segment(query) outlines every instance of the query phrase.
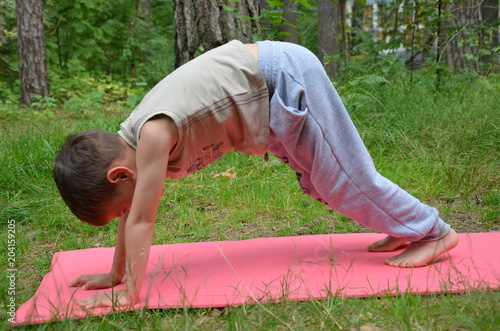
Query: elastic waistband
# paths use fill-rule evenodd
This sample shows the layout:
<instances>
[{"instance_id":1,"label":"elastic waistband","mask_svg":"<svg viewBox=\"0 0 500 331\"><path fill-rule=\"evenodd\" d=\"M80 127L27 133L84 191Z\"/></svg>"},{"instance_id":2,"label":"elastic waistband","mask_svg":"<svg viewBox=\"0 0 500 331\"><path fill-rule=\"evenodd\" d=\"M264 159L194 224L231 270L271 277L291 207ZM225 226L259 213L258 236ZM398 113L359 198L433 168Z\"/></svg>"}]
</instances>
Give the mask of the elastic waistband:
<instances>
[{"instance_id":1,"label":"elastic waistband","mask_svg":"<svg viewBox=\"0 0 500 331\"><path fill-rule=\"evenodd\" d=\"M257 42L258 46L259 56L259 66L261 69L265 79L269 92L270 99L274 93L275 84L275 78L280 66L284 43L280 42L265 40L267 41L263 41Z\"/></svg>"},{"instance_id":2,"label":"elastic waistband","mask_svg":"<svg viewBox=\"0 0 500 331\"><path fill-rule=\"evenodd\" d=\"M323 70L323 66L316 56L305 47L293 43L274 41L262 41L257 43L259 51L259 66L262 71L268 87L270 98L274 94L277 83L281 72L285 72L293 77L299 75L303 74L307 75L309 71L318 69Z\"/></svg>"}]
</instances>

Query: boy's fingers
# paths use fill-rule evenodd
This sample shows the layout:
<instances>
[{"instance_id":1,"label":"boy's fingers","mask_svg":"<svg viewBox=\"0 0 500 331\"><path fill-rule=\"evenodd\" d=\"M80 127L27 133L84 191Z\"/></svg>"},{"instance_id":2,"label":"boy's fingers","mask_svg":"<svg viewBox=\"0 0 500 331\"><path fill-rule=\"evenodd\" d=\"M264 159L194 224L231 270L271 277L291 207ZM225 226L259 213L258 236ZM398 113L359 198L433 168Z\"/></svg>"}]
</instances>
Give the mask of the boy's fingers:
<instances>
[{"instance_id":1,"label":"boy's fingers","mask_svg":"<svg viewBox=\"0 0 500 331\"><path fill-rule=\"evenodd\" d=\"M105 284L101 284L100 282L96 281L87 281L82 287L82 289L86 290L99 289L106 288L111 287Z\"/></svg>"},{"instance_id":2,"label":"boy's fingers","mask_svg":"<svg viewBox=\"0 0 500 331\"><path fill-rule=\"evenodd\" d=\"M108 288L113 286L108 282L104 280L94 280L92 281L87 281L82 287L82 289L86 290L99 289Z\"/></svg>"},{"instance_id":3,"label":"boy's fingers","mask_svg":"<svg viewBox=\"0 0 500 331\"><path fill-rule=\"evenodd\" d=\"M92 296L76 302L80 306L84 308L89 309L101 307L109 307L114 306L118 307L125 306L130 306L132 305L129 299L125 295L124 291L118 291L114 293L112 292L103 293L99 293Z\"/></svg>"},{"instance_id":4,"label":"boy's fingers","mask_svg":"<svg viewBox=\"0 0 500 331\"><path fill-rule=\"evenodd\" d=\"M106 286L103 286L96 281L89 281L85 283L86 284L82 286L82 289L87 290L93 290L102 288L106 288Z\"/></svg>"},{"instance_id":5,"label":"boy's fingers","mask_svg":"<svg viewBox=\"0 0 500 331\"><path fill-rule=\"evenodd\" d=\"M81 306L81 307L88 308L93 308L97 307L97 299L93 296L88 298L87 298L77 302L77 304Z\"/></svg>"},{"instance_id":6,"label":"boy's fingers","mask_svg":"<svg viewBox=\"0 0 500 331\"><path fill-rule=\"evenodd\" d=\"M77 304L84 308L89 309L101 307L108 307L113 305L112 301L110 299L105 293L100 293L77 302Z\"/></svg>"},{"instance_id":7,"label":"boy's fingers","mask_svg":"<svg viewBox=\"0 0 500 331\"><path fill-rule=\"evenodd\" d=\"M97 294L79 301L77 301L77 304L85 308L94 308L99 306L102 304L102 300L101 296Z\"/></svg>"},{"instance_id":8,"label":"boy's fingers","mask_svg":"<svg viewBox=\"0 0 500 331\"><path fill-rule=\"evenodd\" d=\"M83 289L96 289L110 287L103 278L101 277L105 275L96 274L92 274L94 275L83 275L76 278L71 281L70 280L69 286L72 287L82 286Z\"/></svg>"},{"instance_id":9,"label":"boy's fingers","mask_svg":"<svg viewBox=\"0 0 500 331\"><path fill-rule=\"evenodd\" d=\"M77 278L72 280L71 282L70 280L69 286L72 287L81 286L81 285L86 283L87 281L86 282L83 278L82 280L83 276L81 276Z\"/></svg>"}]
</instances>

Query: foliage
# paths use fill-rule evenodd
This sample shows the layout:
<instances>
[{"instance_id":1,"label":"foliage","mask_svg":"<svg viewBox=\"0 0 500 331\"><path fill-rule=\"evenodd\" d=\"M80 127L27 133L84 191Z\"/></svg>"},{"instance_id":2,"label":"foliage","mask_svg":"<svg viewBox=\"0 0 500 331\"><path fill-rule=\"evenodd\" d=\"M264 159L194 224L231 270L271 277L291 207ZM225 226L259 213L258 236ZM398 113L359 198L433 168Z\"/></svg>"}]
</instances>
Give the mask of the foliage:
<instances>
[{"instance_id":1,"label":"foliage","mask_svg":"<svg viewBox=\"0 0 500 331\"><path fill-rule=\"evenodd\" d=\"M424 158L428 165L434 164L435 177L440 181L445 180L454 193L440 192L444 195L465 197L486 192L498 194L499 175L488 171L482 176L476 175L484 170L484 164L497 164L500 151L495 141L500 140L500 131L496 123L500 122L500 114L496 112L484 111L488 109L499 109L500 99L494 96L500 93L500 74L491 74L489 78L478 76L474 78L467 74L448 76L439 90L435 88L433 71L422 71L414 75L414 82L409 79L410 73L402 67L398 69L392 69L385 74L370 73L363 75L358 75L339 87L344 102L354 118L364 118L363 125L369 130L380 125L379 134L363 136L369 149L376 155L387 162L386 153L390 150L401 148L400 153L414 160ZM412 169L406 170L417 177L421 169ZM479 158L475 158L486 150L490 151ZM423 145L415 146L414 141L421 141ZM435 189L440 185L436 182L435 187L429 187ZM481 96L484 92L487 96Z\"/></svg>"},{"instance_id":2,"label":"foliage","mask_svg":"<svg viewBox=\"0 0 500 331\"><path fill-rule=\"evenodd\" d=\"M290 12L290 9L286 8L284 2L280 0L266 0L268 8L262 7L260 16L256 17L244 16L239 13L235 7L233 7L229 4L223 6L223 9L233 14L238 18L244 20L259 20L261 24L260 28L256 28L252 27L253 31L253 38L254 42L265 40L285 40L286 36L290 36L290 32L284 31L282 27L287 26L297 29L297 26L286 19L286 14ZM302 8L311 8L312 6L309 0L297 0L296 3ZM232 0L228 3L237 2L240 0ZM304 14L299 10L295 11L300 14Z\"/></svg>"},{"instance_id":3,"label":"foliage","mask_svg":"<svg viewBox=\"0 0 500 331\"><path fill-rule=\"evenodd\" d=\"M106 1L90 0L77 0L69 2L48 1L45 6L45 20L47 27L47 52L50 65L57 68L65 74L69 74L71 65L78 61L89 71L95 73L103 73L117 78L126 77L136 77L140 80L148 80L151 76L164 75L167 71L166 66L150 68L157 58L157 54L162 54L165 59L166 42L171 38L171 30L163 19L171 16L171 10L169 4L162 1L150 1L153 15L149 16L142 11L138 1L134 0ZM161 71L158 73L150 73L151 69Z\"/></svg>"},{"instance_id":4,"label":"foliage","mask_svg":"<svg viewBox=\"0 0 500 331\"><path fill-rule=\"evenodd\" d=\"M279 0L266 0L270 9L262 8L261 20L264 24L264 29L261 35L257 34L258 39L262 39L285 40L285 37L290 35L290 32L284 31L283 28L285 26L289 26L294 29L298 29L296 25L286 19L286 13L291 9L286 8L284 2ZM309 8L313 6L306 0L300 0L296 1L302 8ZM300 9L296 11L300 14Z\"/></svg>"},{"instance_id":5,"label":"foliage","mask_svg":"<svg viewBox=\"0 0 500 331\"><path fill-rule=\"evenodd\" d=\"M18 69L16 64L17 54L17 44L16 42L17 38L16 21L15 0L0 0L2 12L0 16L3 16L4 22L4 26L0 25L0 36L4 36L0 40L0 100L4 100L6 93L3 92L5 88L10 88L10 84L3 85L2 83L15 81L18 77L17 73Z\"/></svg>"},{"instance_id":6,"label":"foliage","mask_svg":"<svg viewBox=\"0 0 500 331\"><path fill-rule=\"evenodd\" d=\"M499 52L498 41L498 19L494 22L487 22L474 19L452 27L451 22L457 19L458 11L455 7L447 7L456 4L461 4L463 0L441 1L417 1L395 0L393 1L377 1L377 28L374 27L370 11L363 11L360 6L354 8L354 12L349 17L353 23L349 30L350 46L350 54L355 57L363 56L371 58L375 61L379 55L394 54L404 62L410 70L414 70L426 65L433 67L438 75L445 69L443 58L445 51L450 47L449 42L456 39L459 47L467 44L472 49L477 51L477 54L464 54L465 58L471 63L475 62L477 65L470 67L479 67L483 73L498 72L498 56ZM446 25L447 40L441 32ZM481 6L481 2L475 2L470 5ZM438 43L438 36L443 40ZM488 7L488 11L496 10ZM352 67L352 62L346 65Z\"/></svg>"},{"instance_id":7,"label":"foliage","mask_svg":"<svg viewBox=\"0 0 500 331\"><path fill-rule=\"evenodd\" d=\"M144 9L139 0L98 1L93 0L58 1L48 0L44 2L44 18L46 33L46 48L53 102L67 107L70 112L80 109L87 111L111 102L126 102L132 107L144 93L173 69L173 45L174 35L172 1L149 0L151 11ZM446 10L439 16L436 1L417 1L396 0L378 2L379 32L367 27L369 17L362 12L364 1L356 2L353 13L347 17L352 23L346 30L350 48L348 52L331 56L333 60L343 63L343 72L336 80L346 82L356 75L381 70L385 73L405 62L410 69L423 67L432 68L438 75L445 74L450 69L443 65L442 53L436 54L435 42L439 25L450 21L454 14ZM283 30L283 26L291 26L297 30L298 42L313 51L317 51L317 2L304 0L296 1L298 18L297 25L286 21L287 10L284 1L267 0L269 7L262 10L260 17L239 17L243 19L261 20L263 29L254 33L254 40L268 39L283 40L290 33ZM15 0L2 0L2 17L4 21L1 33L6 41L0 47L0 108L17 100L19 96L16 39ZM461 33L451 30L451 37L459 39L459 44L473 45L478 54L466 54L467 60L477 62L483 73L498 72L498 61L482 62L487 57L497 59L500 49L483 40L493 40L498 26L498 19L495 25L488 26L471 23L459 28ZM239 15L228 0L223 8Z\"/></svg>"},{"instance_id":8,"label":"foliage","mask_svg":"<svg viewBox=\"0 0 500 331\"><path fill-rule=\"evenodd\" d=\"M173 23L171 1L150 0L151 14L144 13L138 5L138 0L101 1L95 0L57 1L49 0L44 2L44 15L46 50L52 96L57 103L69 106L69 111L74 111L79 100L86 104L84 108L111 101L110 99L119 100L127 98L127 85L132 86L130 91L140 86L152 86L173 69L173 47L169 46L173 38ZM4 24L3 30L8 37L6 44L0 45L0 73L0 108L4 102L17 102L19 90L15 21L15 0L2 0Z\"/></svg>"}]
</instances>

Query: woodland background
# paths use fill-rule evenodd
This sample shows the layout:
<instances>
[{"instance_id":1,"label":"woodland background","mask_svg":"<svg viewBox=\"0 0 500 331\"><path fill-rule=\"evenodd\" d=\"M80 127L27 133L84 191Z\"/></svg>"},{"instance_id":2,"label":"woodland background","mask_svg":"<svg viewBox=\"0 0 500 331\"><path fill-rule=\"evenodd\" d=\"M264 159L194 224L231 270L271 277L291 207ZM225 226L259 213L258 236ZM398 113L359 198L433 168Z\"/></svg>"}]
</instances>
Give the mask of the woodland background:
<instances>
[{"instance_id":1,"label":"woodland background","mask_svg":"<svg viewBox=\"0 0 500 331\"><path fill-rule=\"evenodd\" d=\"M460 71L475 74L498 72L499 50L499 0L309 0L238 0L118 0L112 1L90 0L57 1L53 0L1 0L0 8L0 107L7 108L20 102L42 110L58 106L69 109L88 104L129 100L132 107L143 93L176 67L203 52L233 39L249 42L265 39L286 40L304 45L316 53L323 61L327 70L335 80L348 81L361 72L388 70L392 57L402 58L410 70L423 67L430 68L438 84L448 74L454 74Z\"/></svg>"},{"instance_id":2,"label":"woodland background","mask_svg":"<svg viewBox=\"0 0 500 331\"><path fill-rule=\"evenodd\" d=\"M35 293L56 252L115 245L117 221L105 227L91 227L77 221L62 201L52 178L53 159L67 134L97 128L115 132L147 91L177 66L199 54L235 38L247 42L268 39L292 41L307 47L321 58L380 173L426 203L438 209L444 220L459 232L500 232L500 82L498 32L499 0L376 0L227 1L219 0L0 0L0 211L0 229L5 235L0 250L0 267L6 271L8 258L15 254L16 281L16 308ZM329 295L325 300L291 301L281 297L278 304L199 309L187 308L133 311L79 320L70 320L17 328L23 330L428 330L500 330L500 293L497 289L472 288L466 293L382 296L360 299ZM269 161L239 153L230 153L200 172L177 180L166 179L165 190L169 194L159 205L152 244L251 239L249 238L364 232L370 231L303 194L291 169L271 155ZM6 316L10 297L9 281L0 281L0 316ZM7 224L16 223L15 245L7 244ZM0 329L11 330L5 318Z\"/></svg>"}]
</instances>

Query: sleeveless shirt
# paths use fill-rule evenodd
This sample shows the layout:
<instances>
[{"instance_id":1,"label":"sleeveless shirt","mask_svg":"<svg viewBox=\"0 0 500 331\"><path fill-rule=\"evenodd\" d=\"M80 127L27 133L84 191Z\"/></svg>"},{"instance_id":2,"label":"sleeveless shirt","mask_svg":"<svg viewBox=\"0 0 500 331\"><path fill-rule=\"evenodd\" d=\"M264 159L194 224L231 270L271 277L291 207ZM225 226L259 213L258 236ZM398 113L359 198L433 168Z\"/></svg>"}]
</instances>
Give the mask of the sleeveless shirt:
<instances>
[{"instance_id":1,"label":"sleeveless shirt","mask_svg":"<svg viewBox=\"0 0 500 331\"><path fill-rule=\"evenodd\" d=\"M235 40L201 55L180 67L166 77L149 92L126 120L120 126L119 134L132 148L136 149L142 127L151 118L158 115L166 115L175 122L178 132L178 141L170 154L166 177L177 178L184 177L201 169L218 159L229 151L235 151L250 155L261 155L266 153L269 145L269 96L265 80L256 60L241 42Z\"/></svg>"}]
</instances>

